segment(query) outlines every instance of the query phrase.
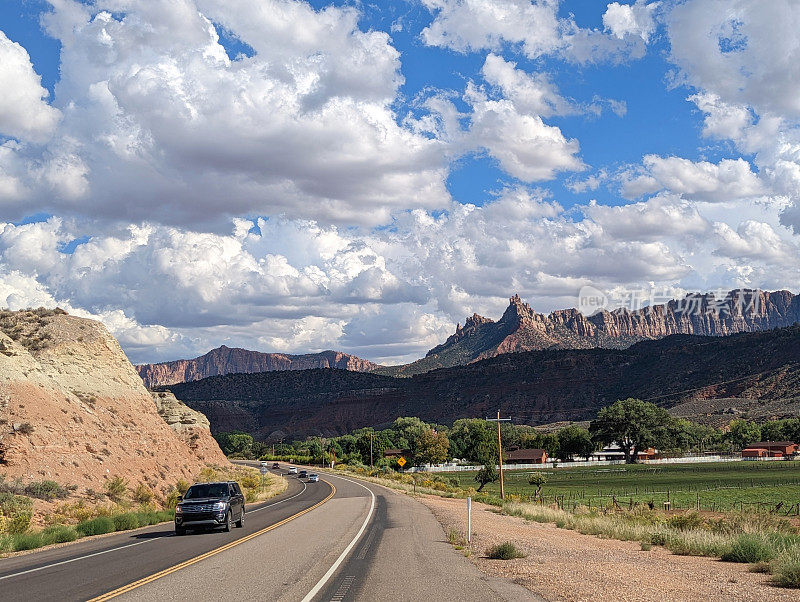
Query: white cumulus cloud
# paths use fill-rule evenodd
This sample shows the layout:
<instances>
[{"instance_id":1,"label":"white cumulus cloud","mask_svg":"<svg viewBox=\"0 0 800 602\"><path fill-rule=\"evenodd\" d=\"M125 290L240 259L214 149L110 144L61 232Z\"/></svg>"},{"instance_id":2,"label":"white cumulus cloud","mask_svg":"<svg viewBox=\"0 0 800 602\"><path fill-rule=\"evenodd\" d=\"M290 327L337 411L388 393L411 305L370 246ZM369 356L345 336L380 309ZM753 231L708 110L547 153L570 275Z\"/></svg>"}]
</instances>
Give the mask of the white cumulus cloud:
<instances>
[{"instance_id":1,"label":"white cumulus cloud","mask_svg":"<svg viewBox=\"0 0 800 602\"><path fill-rule=\"evenodd\" d=\"M51 136L60 119L60 112L47 102L49 93L41 84L41 78L35 71L27 51L19 44L9 39L4 32L0 30L0 134L34 142L44 142Z\"/></svg>"}]
</instances>

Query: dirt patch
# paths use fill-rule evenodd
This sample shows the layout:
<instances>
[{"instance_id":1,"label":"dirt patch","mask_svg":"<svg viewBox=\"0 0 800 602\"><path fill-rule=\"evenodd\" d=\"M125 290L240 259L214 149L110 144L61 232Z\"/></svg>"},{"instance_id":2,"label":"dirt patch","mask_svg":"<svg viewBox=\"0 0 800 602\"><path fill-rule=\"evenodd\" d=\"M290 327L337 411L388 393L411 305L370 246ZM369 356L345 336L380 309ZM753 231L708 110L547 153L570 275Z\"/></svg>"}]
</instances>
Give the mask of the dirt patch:
<instances>
[{"instance_id":1,"label":"dirt patch","mask_svg":"<svg viewBox=\"0 0 800 602\"><path fill-rule=\"evenodd\" d=\"M507 578L550 600L589 601L670 601L681 600L728 601L797 601L798 591L771 586L768 575L748 573L748 565L731 563L700 557L676 556L664 548L654 547L648 551L642 551L639 543L605 539L518 518L496 514L491 507L475 503L473 507L472 528L472 560L480 570L491 576ZM464 535L466 527L466 502L462 499L448 499L422 495L419 500L429 507L447 532L453 529ZM525 558L508 561L490 560L484 556L487 548L509 540L526 553Z\"/></svg>"}]
</instances>

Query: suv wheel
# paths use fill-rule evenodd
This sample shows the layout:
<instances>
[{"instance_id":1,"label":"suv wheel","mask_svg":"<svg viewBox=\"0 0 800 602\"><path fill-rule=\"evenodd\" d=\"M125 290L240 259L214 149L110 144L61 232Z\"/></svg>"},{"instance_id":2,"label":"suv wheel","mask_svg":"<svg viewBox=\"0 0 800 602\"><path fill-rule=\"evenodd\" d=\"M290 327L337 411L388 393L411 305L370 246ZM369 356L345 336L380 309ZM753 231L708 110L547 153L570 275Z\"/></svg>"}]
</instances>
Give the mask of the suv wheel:
<instances>
[{"instance_id":1,"label":"suv wheel","mask_svg":"<svg viewBox=\"0 0 800 602\"><path fill-rule=\"evenodd\" d=\"M244 527L245 514L245 510L243 506L240 516L239 520L236 523L236 528L240 528Z\"/></svg>"},{"instance_id":2,"label":"suv wheel","mask_svg":"<svg viewBox=\"0 0 800 602\"><path fill-rule=\"evenodd\" d=\"M230 510L228 510L226 517L226 521L224 527L224 531L226 532L230 532L232 528L232 514Z\"/></svg>"},{"instance_id":3,"label":"suv wheel","mask_svg":"<svg viewBox=\"0 0 800 602\"><path fill-rule=\"evenodd\" d=\"M176 526L175 529L175 535L178 536L182 536L186 534L186 530L185 528Z\"/></svg>"}]
</instances>

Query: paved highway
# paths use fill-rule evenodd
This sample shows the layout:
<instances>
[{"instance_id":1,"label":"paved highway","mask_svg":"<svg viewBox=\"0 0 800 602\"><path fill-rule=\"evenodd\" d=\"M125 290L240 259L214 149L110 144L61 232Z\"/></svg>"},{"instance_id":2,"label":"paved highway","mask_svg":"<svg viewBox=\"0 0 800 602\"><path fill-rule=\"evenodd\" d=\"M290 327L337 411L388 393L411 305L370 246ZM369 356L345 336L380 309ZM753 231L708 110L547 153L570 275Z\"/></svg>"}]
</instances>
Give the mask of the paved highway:
<instances>
[{"instance_id":1,"label":"paved highway","mask_svg":"<svg viewBox=\"0 0 800 602\"><path fill-rule=\"evenodd\" d=\"M0 600L29 600L42 601L87 600L211 551L286 519L324 500L331 492L331 487L324 483L317 483L318 487L312 487L290 477L287 491L265 503L249 505L244 527L227 533L214 532L175 537L171 523L158 525L132 532L123 532L77 542L73 544L0 560Z\"/></svg>"},{"instance_id":2,"label":"paved highway","mask_svg":"<svg viewBox=\"0 0 800 602\"><path fill-rule=\"evenodd\" d=\"M154 527L131 534L119 534L20 557L0 560L0 598L14 600L86 600L96 597L131 601L192 600L284 600L293 602L363 600L536 600L534 594L512 583L486 577L449 545L439 524L426 508L411 498L379 486L336 475L322 474L323 482L306 484L289 475L289 490L265 505L249 507L245 529L174 537L167 526Z\"/></svg>"}]
</instances>

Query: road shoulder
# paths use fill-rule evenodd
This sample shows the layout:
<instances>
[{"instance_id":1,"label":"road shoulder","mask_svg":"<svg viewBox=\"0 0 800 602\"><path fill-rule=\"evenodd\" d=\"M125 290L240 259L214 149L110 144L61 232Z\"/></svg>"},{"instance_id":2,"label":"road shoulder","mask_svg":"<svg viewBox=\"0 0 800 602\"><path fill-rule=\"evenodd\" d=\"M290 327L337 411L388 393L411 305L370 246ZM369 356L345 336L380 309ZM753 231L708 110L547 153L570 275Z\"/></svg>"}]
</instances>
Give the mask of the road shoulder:
<instances>
[{"instance_id":1,"label":"road shoulder","mask_svg":"<svg viewBox=\"0 0 800 602\"><path fill-rule=\"evenodd\" d=\"M600 538L546 524L525 521L521 518L497 514L496 508L476 503L472 507L472 563L485 574L510 580L549 600L595 601L602 600L628 600L651 601L676 600L738 601L797 600L797 592L771 586L767 575L749 573L747 565L723 562L705 557L680 556L658 547L643 552L639 543ZM431 511L446 531L452 529L460 534L466 534L466 500L423 495L417 498ZM487 548L509 540L528 555L524 558L508 561L490 560L484 555Z\"/></svg>"}]
</instances>

